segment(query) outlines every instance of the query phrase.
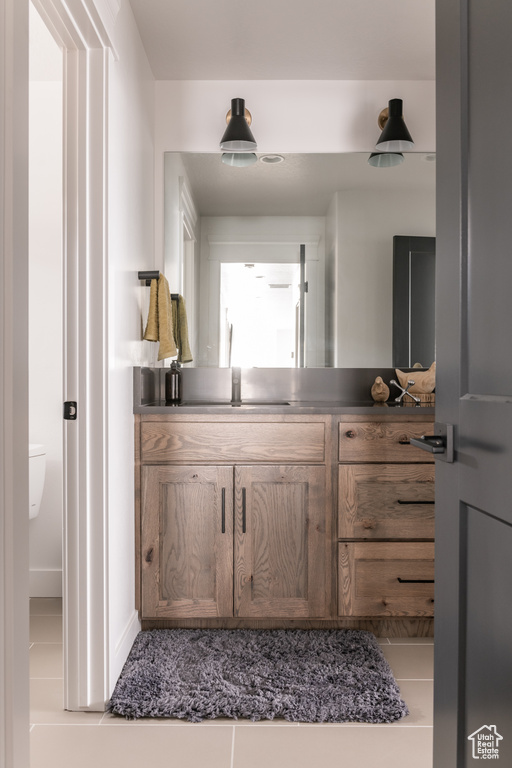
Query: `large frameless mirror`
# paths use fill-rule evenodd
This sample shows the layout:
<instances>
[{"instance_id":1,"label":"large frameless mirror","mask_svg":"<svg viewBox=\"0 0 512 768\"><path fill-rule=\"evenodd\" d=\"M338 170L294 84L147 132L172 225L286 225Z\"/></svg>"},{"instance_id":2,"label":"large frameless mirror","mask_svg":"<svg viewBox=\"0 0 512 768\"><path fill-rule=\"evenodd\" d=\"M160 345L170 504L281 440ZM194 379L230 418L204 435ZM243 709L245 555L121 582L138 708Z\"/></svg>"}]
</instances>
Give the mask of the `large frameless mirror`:
<instances>
[{"instance_id":1,"label":"large frameless mirror","mask_svg":"<svg viewBox=\"0 0 512 768\"><path fill-rule=\"evenodd\" d=\"M194 366L289 367L390 367L393 363L393 240L394 236L435 237L435 156L409 152L401 165L388 168L370 167L367 154L290 154L268 156L245 168L223 164L219 153L165 153L165 269L173 290L185 295ZM433 361L421 361L426 367Z\"/></svg>"}]
</instances>

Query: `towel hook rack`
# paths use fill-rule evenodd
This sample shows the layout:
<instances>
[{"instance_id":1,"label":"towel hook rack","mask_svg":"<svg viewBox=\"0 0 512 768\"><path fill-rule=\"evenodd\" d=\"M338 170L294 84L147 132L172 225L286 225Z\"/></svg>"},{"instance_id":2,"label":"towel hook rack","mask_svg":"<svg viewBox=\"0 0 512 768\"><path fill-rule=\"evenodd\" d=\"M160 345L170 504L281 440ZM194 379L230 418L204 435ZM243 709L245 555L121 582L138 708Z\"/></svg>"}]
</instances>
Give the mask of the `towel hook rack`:
<instances>
[{"instance_id":1,"label":"towel hook rack","mask_svg":"<svg viewBox=\"0 0 512 768\"><path fill-rule=\"evenodd\" d=\"M158 270L154 271L138 271L138 280L145 280L146 286L150 286L151 280L155 279L158 280L160 276L160 272Z\"/></svg>"},{"instance_id":2,"label":"towel hook rack","mask_svg":"<svg viewBox=\"0 0 512 768\"><path fill-rule=\"evenodd\" d=\"M160 276L160 272L157 270L152 271L138 271L138 279L145 282L146 286L150 286L152 279L159 280ZM179 302L180 295L177 293L171 293L171 299Z\"/></svg>"}]
</instances>

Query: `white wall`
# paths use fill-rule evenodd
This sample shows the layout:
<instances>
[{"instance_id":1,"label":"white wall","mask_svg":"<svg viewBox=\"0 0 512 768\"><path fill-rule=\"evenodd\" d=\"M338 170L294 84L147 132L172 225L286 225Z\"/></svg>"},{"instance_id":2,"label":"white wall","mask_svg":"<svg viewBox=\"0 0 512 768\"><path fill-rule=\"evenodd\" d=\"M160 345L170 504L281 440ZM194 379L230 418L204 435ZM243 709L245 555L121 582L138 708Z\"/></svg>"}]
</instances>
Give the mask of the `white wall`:
<instances>
[{"instance_id":1,"label":"white wall","mask_svg":"<svg viewBox=\"0 0 512 768\"><path fill-rule=\"evenodd\" d=\"M39 516L30 521L30 596L49 597L62 595L62 485L63 481L62 362L62 87L62 53L30 3L29 165L29 441L46 445L46 478Z\"/></svg>"},{"instance_id":2,"label":"white wall","mask_svg":"<svg viewBox=\"0 0 512 768\"><path fill-rule=\"evenodd\" d=\"M406 190L384 194L371 191L339 191L335 197L335 207L331 211L330 229L336 232L334 268L336 272L335 329L335 365L339 367L388 367L392 358L392 311L393 235L435 236L435 191Z\"/></svg>"},{"instance_id":3,"label":"white wall","mask_svg":"<svg viewBox=\"0 0 512 768\"><path fill-rule=\"evenodd\" d=\"M109 95L108 192L109 330L109 389L108 428L109 453L108 536L108 601L110 690L114 686L139 626L137 614L134 608L134 450L132 365L153 365L156 359L157 344L142 341L143 327L146 321L149 290L137 280L137 271L144 269L162 269L162 262L155 258L154 245L153 197L154 133L154 82L133 17L129 3L124 1L111 31L118 59L110 63Z\"/></svg>"}]
</instances>

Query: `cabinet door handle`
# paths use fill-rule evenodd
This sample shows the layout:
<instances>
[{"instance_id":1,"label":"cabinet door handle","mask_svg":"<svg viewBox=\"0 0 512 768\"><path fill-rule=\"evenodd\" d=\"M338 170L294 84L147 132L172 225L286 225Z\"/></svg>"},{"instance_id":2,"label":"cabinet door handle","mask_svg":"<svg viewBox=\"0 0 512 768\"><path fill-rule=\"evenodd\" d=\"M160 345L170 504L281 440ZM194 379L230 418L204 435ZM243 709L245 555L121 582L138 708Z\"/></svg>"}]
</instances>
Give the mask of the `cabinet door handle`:
<instances>
[{"instance_id":1,"label":"cabinet door handle","mask_svg":"<svg viewBox=\"0 0 512 768\"><path fill-rule=\"evenodd\" d=\"M221 491L221 497L222 501L221 504L222 515L221 530L224 535L226 529L225 527L226 515L225 503L226 499L226 489L223 487Z\"/></svg>"},{"instance_id":2,"label":"cabinet door handle","mask_svg":"<svg viewBox=\"0 0 512 768\"><path fill-rule=\"evenodd\" d=\"M403 579L399 577L397 577L398 582L401 583L434 583L434 579Z\"/></svg>"},{"instance_id":3,"label":"cabinet door handle","mask_svg":"<svg viewBox=\"0 0 512 768\"><path fill-rule=\"evenodd\" d=\"M429 504L434 505L436 501L432 500L410 500L410 501L398 499L397 502L398 504L402 505L425 504Z\"/></svg>"},{"instance_id":4,"label":"cabinet door handle","mask_svg":"<svg viewBox=\"0 0 512 768\"><path fill-rule=\"evenodd\" d=\"M246 533L246 489L244 486L242 489L242 533Z\"/></svg>"}]
</instances>

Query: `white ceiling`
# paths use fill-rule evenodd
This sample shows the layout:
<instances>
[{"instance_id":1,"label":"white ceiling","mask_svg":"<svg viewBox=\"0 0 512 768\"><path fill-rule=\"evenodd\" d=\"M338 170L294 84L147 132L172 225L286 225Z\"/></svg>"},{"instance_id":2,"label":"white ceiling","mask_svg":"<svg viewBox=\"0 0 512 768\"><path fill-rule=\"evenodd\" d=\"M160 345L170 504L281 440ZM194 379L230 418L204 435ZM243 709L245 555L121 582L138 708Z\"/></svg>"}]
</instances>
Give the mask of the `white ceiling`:
<instances>
[{"instance_id":1,"label":"white ceiling","mask_svg":"<svg viewBox=\"0 0 512 768\"><path fill-rule=\"evenodd\" d=\"M434 0L251 0L129 0L156 80L309 80L433 80L435 76L434 31Z\"/></svg>"},{"instance_id":2,"label":"white ceiling","mask_svg":"<svg viewBox=\"0 0 512 768\"><path fill-rule=\"evenodd\" d=\"M222 163L220 153L181 153L196 206L201 216L262 216L266 215L283 216L326 215L328 207L336 191L374 190L384 196L391 190L406 190L412 194L417 191L435 192L435 156L408 152L402 165L389 168L376 168L368 165L368 153L308 154L284 154L285 161L279 164L265 164L260 162L245 168L232 167Z\"/></svg>"}]
</instances>

